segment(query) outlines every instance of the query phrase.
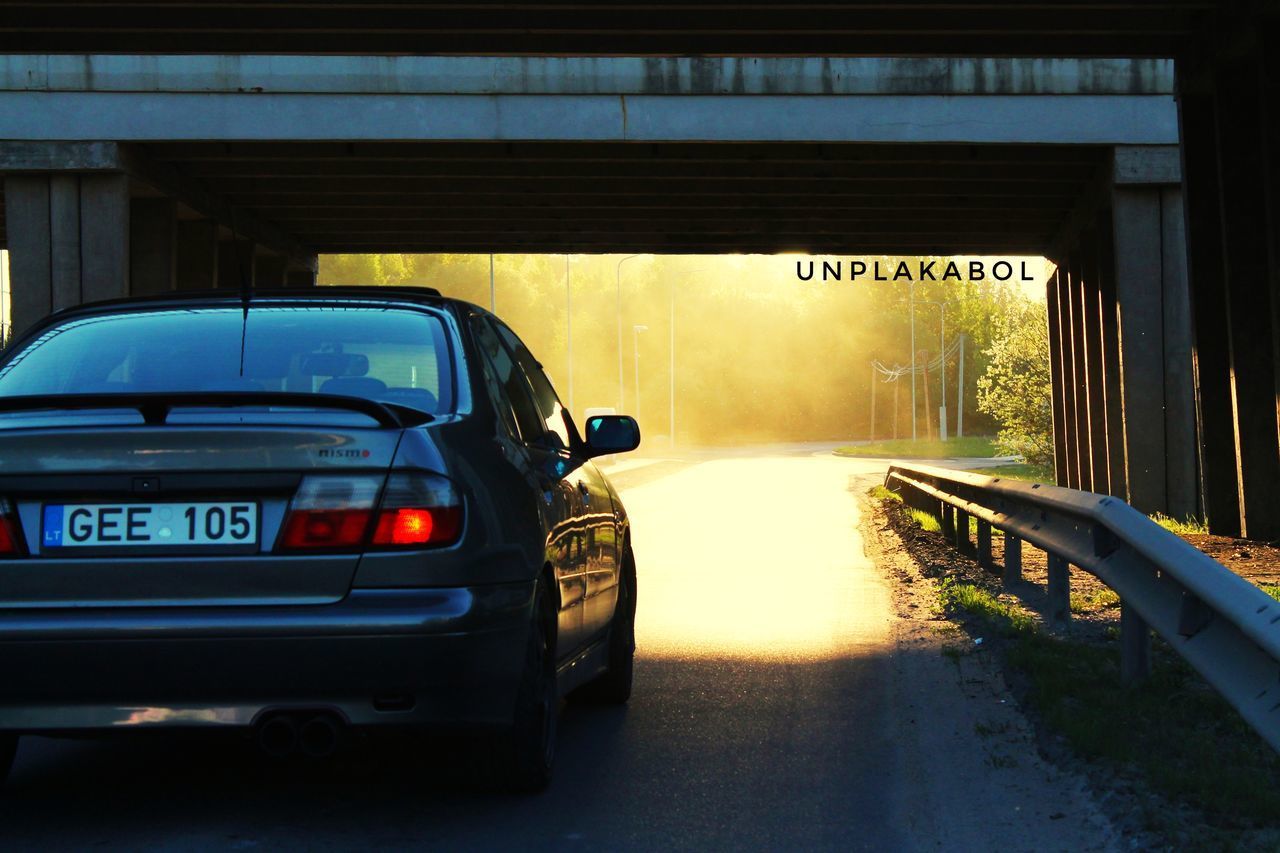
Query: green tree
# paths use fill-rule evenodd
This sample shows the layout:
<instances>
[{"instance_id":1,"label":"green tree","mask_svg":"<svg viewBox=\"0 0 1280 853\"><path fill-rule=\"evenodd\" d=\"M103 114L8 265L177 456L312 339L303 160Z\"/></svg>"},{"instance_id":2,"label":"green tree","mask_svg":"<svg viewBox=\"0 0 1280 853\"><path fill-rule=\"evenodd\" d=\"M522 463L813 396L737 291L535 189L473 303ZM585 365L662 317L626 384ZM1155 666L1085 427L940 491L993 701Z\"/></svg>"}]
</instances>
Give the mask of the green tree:
<instances>
[{"instance_id":1,"label":"green tree","mask_svg":"<svg viewBox=\"0 0 1280 853\"><path fill-rule=\"evenodd\" d=\"M1043 305L1020 299L996 318L993 338L985 351L988 361L985 373L978 379L978 406L1000 424L996 445L1001 452L1022 455L1031 464L1045 466L1053 464L1053 450L1050 359L1047 321Z\"/></svg>"}]
</instances>

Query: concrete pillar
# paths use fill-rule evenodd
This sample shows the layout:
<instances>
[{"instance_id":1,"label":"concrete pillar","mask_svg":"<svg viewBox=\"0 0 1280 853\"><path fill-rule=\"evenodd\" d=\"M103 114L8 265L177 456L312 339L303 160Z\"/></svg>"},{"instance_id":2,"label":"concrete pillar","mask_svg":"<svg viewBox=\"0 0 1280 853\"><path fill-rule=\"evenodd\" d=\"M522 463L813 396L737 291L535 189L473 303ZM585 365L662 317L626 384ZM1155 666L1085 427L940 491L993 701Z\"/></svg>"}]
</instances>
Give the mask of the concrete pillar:
<instances>
[{"instance_id":1,"label":"concrete pillar","mask_svg":"<svg viewBox=\"0 0 1280 853\"><path fill-rule=\"evenodd\" d=\"M1100 211L1096 229L1093 233L1093 265L1091 272L1098 284L1098 307L1101 333L1100 354L1104 391L1105 422L1107 438L1107 462L1109 493L1121 497L1128 495L1126 450L1127 442L1124 427L1121 389L1118 320L1116 298L1112 216L1109 208Z\"/></svg>"},{"instance_id":2,"label":"concrete pillar","mask_svg":"<svg viewBox=\"0 0 1280 853\"><path fill-rule=\"evenodd\" d=\"M252 288L255 283L255 259L257 248L252 242L241 239L223 240L218 244L217 285L218 289L227 289L238 290L244 287Z\"/></svg>"},{"instance_id":3,"label":"concrete pillar","mask_svg":"<svg viewBox=\"0 0 1280 853\"><path fill-rule=\"evenodd\" d=\"M1061 309L1058 297L1058 274L1055 270L1046 283L1046 296L1049 337L1051 381L1051 400L1053 427L1055 482L1059 485L1068 485L1067 435L1068 431L1065 401L1065 385L1063 373L1063 348L1061 338Z\"/></svg>"},{"instance_id":4,"label":"concrete pillar","mask_svg":"<svg viewBox=\"0 0 1280 853\"><path fill-rule=\"evenodd\" d=\"M1103 368L1100 299L1097 275L1096 240L1092 232L1085 234L1080 246L1080 310L1082 326L1089 428L1087 439L1089 449L1091 490L1104 494L1111 494L1107 431L1105 373Z\"/></svg>"},{"instance_id":5,"label":"concrete pillar","mask_svg":"<svg viewBox=\"0 0 1280 853\"><path fill-rule=\"evenodd\" d=\"M1058 374L1062 380L1057 387L1062 399L1065 476L1059 475L1057 484L1073 488L1080 488L1080 474L1078 452L1076 394L1069 287L1069 273L1064 267L1069 261L1064 259L1055 272L1052 285L1055 297L1059 346L1059 359Z\"/></svg>"},{"instance_id":6,"label":"concrete pillar","mask_svg":"<svg viewBox=\"0 0 1280 853\"><path fill-rule=\"evenodd\" d=\"M134 198L131 203L130 248L131 268L130 277L131 293L141 295L173 291L175 284L177 236L176 202L169 198Z\"/></svg>"},{"instance_id":7,"label":"concrete pillar","mask_svg":"<svg viewBox=\"0 0 1280 853\"><path fill-rule=\"evenodd\" d=\"M1280 480L1280 422L1277 416L1277 348L1276 309L1268 247L1280 222L1270 221L1263 184L1267 171L1263 147L1261 67L1257 56L1218 62L1215 71L1214 90L1217 133L1219 193L1229 343L1242 535L1258 539L1280 539L1280 501L1275 498L1276 485Z\"/></svg>"},{"instance_id":8,"label":"concrete pillar","mask_svg":"<svg viewBox=\"0 0 1280 853\"><path fill-rule=\"evenodd\" d=\"M286 285L291 288L296 287L314 287L317 283L317 273L315 270L303 269L289 269L286 273Z\"/></svg>"},{"instance_id":9,"label":"concrete pillar","mask_svg":"<svg viewBox=\"0 0 1280 853\"><path fill-rule=\"evenodd\" d=\"M126 296L129 283L129 202L127 177L117 174L82 175L65 173L50 175L22 175L5 177L6 224L11 267L13 330L17 335L53 310L90 301Z\"/></svg>"},{"instance_id":10,"label":"concrete pillar","mask_svg":"<svg viewBox=\"0 0 1280 853\"><path fill-rule=\"evenodd\" d=\"M1200 452L1201 500L1211 533L1227 536L1240 536L1241 526L1233 408L1230 375L1230 349L1223 272L1224 268L1218 176L1218 153L1212 95L1207 92L1182 91L1178 98L1186 212L1187 258L1194 323L1193 362Z\"/></svg>"},{"instance_id":11,"label":"concrete pillar","mask_svg":"<svg viewBox=\"0 0 1280 853\"><path fill-rule=\"evenodd\" d=\"M1077 488L1088 491L1093 490L1088 383L1088 365L1086 360L1081 293L1081 266L1078 252L1073 252L1069 258L1066 278L1070 349L1073 368L1074 398L1074 431L1077 466Z\"/></svg>"},{"instance_id":12,"label":"concrete pillar","mask_svg":"<svg viewBox=\"0 0 1280 853\"><path fill-rule=\"evenodd\" d=\"M179 290L203 290L215 288L218 283L218 226L211 219L179 220L177 227L177 257L175 277L175 287Z\"/></svg>"},{"instance_id":13,"label":"concrete pillar","mask_svg":"<svg viewBox=\"0 0 1280 853\"><path fill-rule=\"evenodd\" d=\"M263 289L284 287L288 260L284 255L266 252L260 252L255 259L255 274L254 287Z\"/></svg>"},{"instance_id":14,"label":"concrete pillar","mask_svg":"<svg viewBox=\"0 0 1280 853\"><path fill-rule=\"evenodd\" d=\"M1165 464L1166 452L1165 434L1163 309L1161 201L1158 189L1117 187L1112 192L1116 296L1119 307L1119 345L1121 372L1121 393L1125 433L1129 439L1127 449L1127 502L1144 512L1166 512Z\"/></svg>"},{"instance_id":15,"label":"concrete pillar","mask_svg":"<svg viewBox=\"0 0 1280 853\"><path fill-rule=\"evenodd\" d=\"M1175 185L1160 188L1162 256L1161 260L1164 360L1164 407L1166 512L1176 519L1198 517L1198 447L1196 434L1190 297L1187 280L1184 205L1181 189Z\"/></svg>"}]
</instances>

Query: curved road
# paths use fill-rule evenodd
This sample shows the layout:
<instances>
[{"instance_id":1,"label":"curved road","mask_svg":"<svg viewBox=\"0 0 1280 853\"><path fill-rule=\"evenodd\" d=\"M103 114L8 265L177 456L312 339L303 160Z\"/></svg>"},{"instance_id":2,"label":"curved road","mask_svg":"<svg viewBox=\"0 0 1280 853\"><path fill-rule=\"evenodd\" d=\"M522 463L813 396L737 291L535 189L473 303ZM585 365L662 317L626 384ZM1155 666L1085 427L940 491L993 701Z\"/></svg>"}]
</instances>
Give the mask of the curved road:
<instances>
[{"instance_id":1,"label":"curved road","mask_svg":"<svg viewBox=\"0 0 1280 853\"><path fill-rule=\"evenodd\" d=\"M638 653L635 698L626 709L568 706L563 717L557 775L551 792L532 798L484 795L459 786L457 768L466 759L446 743L409 745L392 739L362 742L327 763L274 764L240 741L167 736L124 741L84 742L26 738L0 805L0 841L6 848L309 849L436 847L449 850L802 849L1106 849L1111 835L1077 782L1041 766L1025 737L996 752L975 733L976 722L1012 713L993 673L959 669L924 638L909 642L894 614L889 584L863 553L852 479L869 483L884 465L829 456L763 454L630 465L615 475L632 516L639 571Z\"/></svg>"}]
</instances>

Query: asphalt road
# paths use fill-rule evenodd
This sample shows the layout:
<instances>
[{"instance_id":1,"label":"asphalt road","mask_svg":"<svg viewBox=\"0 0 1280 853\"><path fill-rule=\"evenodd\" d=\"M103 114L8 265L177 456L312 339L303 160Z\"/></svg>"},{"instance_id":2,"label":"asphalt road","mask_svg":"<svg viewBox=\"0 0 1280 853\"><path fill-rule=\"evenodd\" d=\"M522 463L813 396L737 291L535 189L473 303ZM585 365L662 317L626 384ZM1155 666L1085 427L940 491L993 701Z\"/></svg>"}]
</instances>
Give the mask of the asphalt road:
<instances>
[{"instance_id":1,"label":"asphalt road","mask_svg":"<svg viewBox=\"0 0 1280 853\"><path fill-rule=\"evenodd\" d=\"M1091 816L1063 833L1062 800L1082 795L1032 766L1019 777L995 780L986 746L975 743L972 702L1003 708L998 692L973 691L936 652L914 655L900 643L888 582L863 553L851 477L876 471L877 463L798 454L767 454L636 465L616 475L633 519L639 576L638 654L634 701L625 709L566 707L554 788L538 797L494 796L461 787L457 770L466 757L446 744L362 741L328 762L273 763L239 740L169 736L106 742L26 738L0 805L0 845L8 849L331 849L433 847L450 850L801 849L959 849L999 843L1009 849L1105 847L1108 841Z\"/></svg>"}]
</instances>

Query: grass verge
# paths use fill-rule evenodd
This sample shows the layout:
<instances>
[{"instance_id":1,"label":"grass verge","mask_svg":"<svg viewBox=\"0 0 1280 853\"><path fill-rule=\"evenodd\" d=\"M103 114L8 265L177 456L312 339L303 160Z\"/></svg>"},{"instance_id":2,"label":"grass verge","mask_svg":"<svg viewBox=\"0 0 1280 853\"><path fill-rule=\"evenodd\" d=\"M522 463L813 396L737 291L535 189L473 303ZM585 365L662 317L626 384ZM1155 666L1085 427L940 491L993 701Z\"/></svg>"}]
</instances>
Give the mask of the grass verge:
<instances>
[{"instance_id":1,"label":"grass verge","mask_svg":"<svg viewBox=\"0 0 1280 853\"><path fill-rule=\"evenodd\" d=\"M1191 518L1181 520L1157 513L1150 517L1162 527L1180 536L1197 535L1203 535L1208 534L1207 522Z\"/></svg>"},{"instance_id":2,"label":"grass verge","mask_svg":"<svg viewBox=\"0 0 1280 853\"><path fill-rule=\"evenodd\" d=\"M1013 464L968 469L969 471L987 476L1041 483L1053 485L1055 481L1054 472L1052 466L1039 466L1026 463L1015 463Z\"/></svg>"},{"instance_id":3,"label":"grass verge","mask_svg":"<svg viewBox=\"0 0 1280 853\"><path fill-rule=\"evenodd\" d=\"M838 456L913 459L930 459L960 457L984 458L996 455L992 437L966 436L961 438L953 438L946 441L911 440L905 439L884 441L861 445L854 445L837 448L833 452Z\"/></svg>"},{"instance_id":4,"label":"grass verge","mask_svg":"<svg viewBox=\"0 0 1280 853\"><path fill-rule=\"evenodd\" d=\"M994 639L983 646L1000 655L1021 702L1031 710L1045 733L1058 736L1052 743L1065 743L1075 755L1119 773L1120 778L1139 776L1157 797L1141 797L1136 802L1146 826L1178 848L1229 850L1280 848L1280 758L1196 672L1157 639L1151 676L1138 686L1125 686L1120 679L1118 631L1111 628L1087 640L1042 631L1039 619L996 590L944 574L937 582L938 608L964 625L966 632ZM1091 594L1072 596L1072 611L1085 612L1114 608L1119 599L1108 589ZM895 526L918 524L918 519L901 504L881 504ZM1261 587L1280 600L1280 585ZM968 647L953 646L955 656L969 654ZM933 566L956 573L961 567Z\"/></svg>"}]
</instances>

